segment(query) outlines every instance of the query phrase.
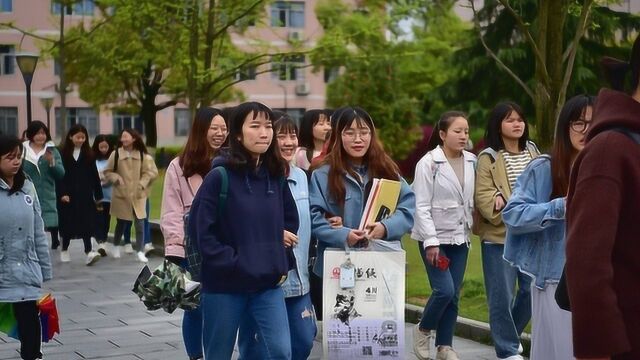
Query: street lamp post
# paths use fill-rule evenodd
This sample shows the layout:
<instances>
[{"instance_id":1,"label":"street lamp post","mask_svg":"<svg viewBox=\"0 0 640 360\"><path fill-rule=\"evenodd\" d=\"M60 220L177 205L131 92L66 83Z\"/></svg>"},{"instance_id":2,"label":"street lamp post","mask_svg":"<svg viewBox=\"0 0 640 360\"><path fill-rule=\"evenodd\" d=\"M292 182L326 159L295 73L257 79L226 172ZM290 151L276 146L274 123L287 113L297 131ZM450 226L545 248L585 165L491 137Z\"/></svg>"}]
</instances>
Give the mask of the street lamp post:
<instances>
[{"instance_id":1,"label":"street lamp post","mask_svg":"<svg viewBox=\"0 0 640 360\"><path fill-rule=\"evenodd\" d=\"M31 101L31 84L36 67L38 59L38 55L29 53L20 53L15 55L18 66L22 74L25 84L26 88L27 112L27 123L28 125L32 122Z\"/></svg>"},{"instance_id":2,"label":"street lamp post","mask_svg":"<svg viewBox=\"0 0 640 360\"><path fill-rule=\"evenodd\" d=\"M50 111L53 104L54 96L51 94L49 94L48 93L41 96L40 99L41 102L46 111L46 121L47 127L51 132L50 117Z\"/></svg>"}]
</instances>

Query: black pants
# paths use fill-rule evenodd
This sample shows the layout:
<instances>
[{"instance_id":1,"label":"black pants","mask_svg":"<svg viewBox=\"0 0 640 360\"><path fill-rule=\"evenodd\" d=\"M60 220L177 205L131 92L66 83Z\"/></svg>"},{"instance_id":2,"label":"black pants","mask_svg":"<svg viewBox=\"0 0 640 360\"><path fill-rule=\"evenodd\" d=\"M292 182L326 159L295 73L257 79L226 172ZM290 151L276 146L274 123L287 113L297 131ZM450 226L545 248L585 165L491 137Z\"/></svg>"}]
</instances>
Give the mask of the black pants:
<instances>
[{"instance_id":1,"label":"black pants","mask_svg":"<svg viewBox=\"0 0 640 360\"><path fill-rule=\"evenodd\" d=\"M136 245L135 249L138 251L143 251L143 247L144 245L143 241L144 219L136 219L132 222L135 228L136 241ZM124 232L127 221L122 219L117 219L116 225L114 233L114 245L119 246Z\"/></svg>"},{"instance_id":2,"label":"black pants","mask_svg":"<svg viewBox=\"0 0 640 360\"><path fill-rule=\"evenodd\" d=\"M50 227L46 228L46 231L50 232L51 236L51 248L54 250L58 248L60 244L60 242L58 236L58 227Z\"/></svg>"},{"instance_id":3,"label":"black pants","mask_svg":"<svg viewBox=\"0 0 640 360\"><path fill-rule=\"evenodd\" d=\"M82 237L82 238L84 246L84 250L85 254L87 254L92 251L91 235L86 235ZM62 251L67 251L69 247L71 239L72 238L67 238L63 236Z\"/></svg>"},{"instance_id":4,"label":"black pants","mask_svg":"<svg viewBox=\"0 0 640 360\"><path fill-rule=\"evenodd\" d=\"M42 337L41 332L41 326L39 316L39 311L35 301L25 301L21 302L13 303L14 314L17 322L18 330L21 344L20 349L21 358L25 360L34 360L42 357L41 348L41 341Z\"/></svg>"},{"instance_id":5,"label":"black pants","mask_svg":"<svg viewBox=\"0 0 640 360\"><path fill-rule=\"evenodd\" d=\"M95 232L95 237L98 243L102 243L106 242L110 225L110 202L102 202L103 210L101 211L96 211Z\"/></svg>"}]
</instances>

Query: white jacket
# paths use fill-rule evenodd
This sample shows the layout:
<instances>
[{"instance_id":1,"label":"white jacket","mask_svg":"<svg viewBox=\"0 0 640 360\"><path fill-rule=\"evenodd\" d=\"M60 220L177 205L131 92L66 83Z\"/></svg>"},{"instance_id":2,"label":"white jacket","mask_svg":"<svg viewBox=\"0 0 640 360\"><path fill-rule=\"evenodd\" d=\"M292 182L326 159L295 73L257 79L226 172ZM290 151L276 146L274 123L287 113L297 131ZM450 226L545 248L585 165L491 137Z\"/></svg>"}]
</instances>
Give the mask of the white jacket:
<instances>
[{"instance_id":1,"label":"white jacket","mask_svg":"<svg viewBox=\"0 0 640 360\"><path fill-rule=\"evenodd\" d=\"M476 156L469 152L463 150L464 162L464 190L461 185L452 167L447 160L441 147L439 146L425 155L416 165L415 177L412 186L416 199L416 211L411 235L412 239L423 242L424 247L446 244L458 245L470 242L470 235L473 222L473 216Z\"/></svg>"}]
</instances>

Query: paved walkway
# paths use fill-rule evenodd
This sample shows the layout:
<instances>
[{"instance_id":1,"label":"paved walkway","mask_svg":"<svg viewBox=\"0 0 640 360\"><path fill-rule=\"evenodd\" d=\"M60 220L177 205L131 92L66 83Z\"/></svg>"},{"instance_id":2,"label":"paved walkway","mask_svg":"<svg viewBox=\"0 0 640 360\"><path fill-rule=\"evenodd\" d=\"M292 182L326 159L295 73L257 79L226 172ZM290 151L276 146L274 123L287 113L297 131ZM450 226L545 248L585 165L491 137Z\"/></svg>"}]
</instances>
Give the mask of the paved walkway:
<instances>
[{"instance_id":1,"label":"paved walkway","mask_svg":"<svg viewBox=\"0 0 640 360\"><path fill-rule=\"evenodd\" d=\"M130 290L141 265L133 255L124 254L122 259L104 258L91 267L85 267L84 262L85 258L80 240L73 240L70 250L72 262L62 265L59 260L59 252L52 252L55 279L45 285L56 297L61 320L62 333L43 347L44 360L100 359L123 360L178 360L187 358L182 342L181 327L182 310L177 310L172 314L168 314L161 310L152 312L146 310L144 306ZM454 345L461 359L495 359L493 349L487 346L456 337ZM0 359L18 359L18 342L0 333ZM322 359L322 343L316 340L311 359ZM407 336L407 359L416 359L412 351L411 336ZM160 256L153 256L149 264L151 270L163 261ZM407 324L407 335L411 334L411 324Z\"/></svg>"}]
</instances>

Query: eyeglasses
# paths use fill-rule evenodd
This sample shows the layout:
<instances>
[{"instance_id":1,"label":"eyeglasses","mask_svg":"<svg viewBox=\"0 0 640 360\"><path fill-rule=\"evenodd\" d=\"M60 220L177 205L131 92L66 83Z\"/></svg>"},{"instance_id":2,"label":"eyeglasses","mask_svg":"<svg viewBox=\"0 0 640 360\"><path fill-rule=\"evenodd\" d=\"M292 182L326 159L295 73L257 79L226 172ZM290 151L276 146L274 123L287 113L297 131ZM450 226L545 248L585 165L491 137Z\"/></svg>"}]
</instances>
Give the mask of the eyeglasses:
<instances>
[{"instance_id":1,"label":"eyeglasses","mask_svg":"<svg viewBox=\"0 0 640 360\"><path fill-rule=\"evenodd\" d=\"M587 121L583 119L579 119L579 120L572 122L571 121L570 128L574 131L580 133L582 133L586 131L590 126L592 121L591 120Z\"/></svg>"},{"instance_id":2,"label":"eyeglasses","mask_svg":"<svg viewBox=\"0 0 640 360\"><path fill-rule=\"evenodd\" d=\"M359 136L361 140L368 139L371 135L371 130L367 129L362 129L358 131L353 130L349 129L351 130L346 130L342 132L342 136L350 140L354 140Z\"/></svg>"}]
</instances>

